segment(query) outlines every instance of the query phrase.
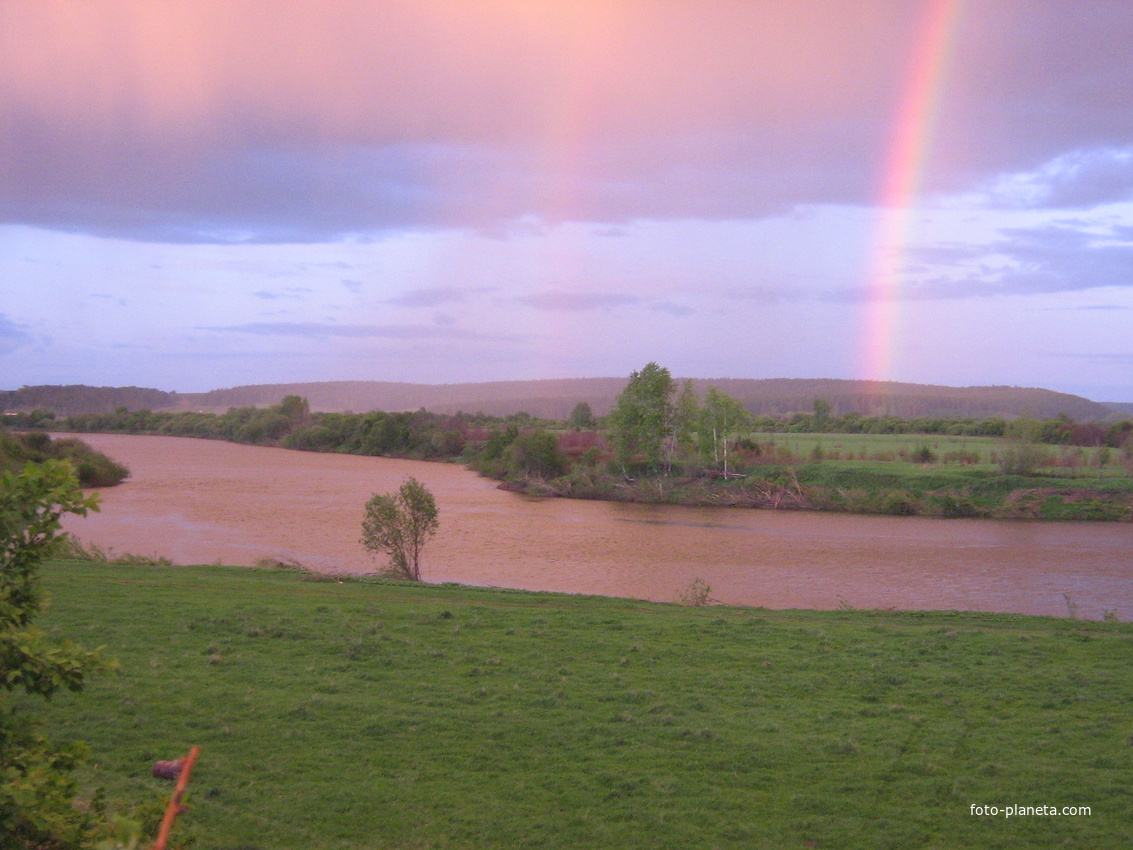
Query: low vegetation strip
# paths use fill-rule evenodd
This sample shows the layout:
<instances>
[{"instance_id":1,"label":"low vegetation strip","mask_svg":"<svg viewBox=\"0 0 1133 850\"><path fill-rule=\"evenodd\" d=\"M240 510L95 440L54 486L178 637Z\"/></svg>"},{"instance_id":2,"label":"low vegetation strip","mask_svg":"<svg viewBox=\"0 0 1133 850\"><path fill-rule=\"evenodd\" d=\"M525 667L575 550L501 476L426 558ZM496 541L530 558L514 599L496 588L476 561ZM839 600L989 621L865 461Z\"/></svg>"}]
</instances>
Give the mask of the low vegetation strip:
<instances>
[{"instance_id":1,"label":"low vegetation strip","mask_svg":"<svg viewBox=\"0 0 1133 850\"><path fill-rule=\"evenodd\" d=\"M1131 624L950 612L784 611L667 605L625 600L318 576L291 569L150 566L54 561L43 572L52 606L39 623L59 636L101 646L122 665L120 674L94 677L81 695L62 694L45 707L54 738L87 741L94 755L82 779L116 801L169 793L149 772L153 763L201 745L181 834L215 850L410 848L647 848L680 846L729 848L1114 847L1133 845L1133 726L1129 720ZM1090 817L975 818L970 806L1002 802L1026 806L1090 806Z\"/></svg>"}]
</instances>

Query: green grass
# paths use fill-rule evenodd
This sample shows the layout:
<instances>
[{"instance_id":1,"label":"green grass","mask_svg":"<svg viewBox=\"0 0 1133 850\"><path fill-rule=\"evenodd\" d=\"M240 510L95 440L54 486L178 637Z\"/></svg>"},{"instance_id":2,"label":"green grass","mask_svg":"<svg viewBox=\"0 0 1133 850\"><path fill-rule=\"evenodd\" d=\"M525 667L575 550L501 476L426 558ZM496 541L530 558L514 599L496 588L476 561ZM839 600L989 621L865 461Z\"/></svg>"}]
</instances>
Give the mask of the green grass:
<instances>
[{"instance_id":1,"label":"green grass","mask_svg":"<svg viewBox=\"0 0 1133 850\"><path fill-rule=\"evenodd\" d=\"M910 456L919 449L926 446L940 458L961 454L971 456L977 465L990 469L995 466L995 457L1005 443L1000 437L969 437L938 435L898 434L789 433L778 432L767 434L753 434L752 439L799 458L811 458L818 450L824 455L846 461L901 462L902 454ZM878 461L879 457L886 457L887 461Z\"/></svg>"},{"instance_id":2,"label":"green grass","mask_svg":"<svg viewBox=\"0 0 1133 850\"><path fill-rule=\"evenodd\" d=\"M810 460L821 459L854 468L859 465L869 468L879 465L902 470L922 465L911 461L917 451L926 447L936 457L932 466L953 467L962 463L965 468L983 471L998 471L998 455L1010 444L1005 438L914 434L758 433L750 436L773 453L784 452L795 458ZM1070 479L1133 478L1122 464L1122 452L1116 449L1052 445L1039 445L1049 464L1040 468ZM1106 459L1104 465L1098 466L1099 457Z\"/></svg>"},{"instance_id":3,"label":"green grass","mask_svg":"<svg viewBox=\"0 0 1133 850\"><path fill-rule=\"evenodd\" d=\"M44 571L53 604L40 625L118 657L122 672L93 678L87 690L40 705L57 740L86 739L94 754L84 779L105 786L111 799L139 800L172 787L148 776L153 762L203 747L191 786L191 811L177 824L210 850L265 848L989 848L1133 846L1133 625L1008 615L696 608L625 600L444 586L319 580L294 571L52 562ZM1090 817L974 817L972 805L1090 805Z\"/></svg>"},{"instance_id":4,"label":"green grass","mask_svg":"<svg viewBox=\"0 0 1133 850\"><path fill-rule=\"evenodd\" d=\"M860 491L875 497L894 492L904 491L918 504L915 513L932 513L933 500L947 493L956 494L977 507L983 516L1053 520L1130 520L1133 516L1133 477L1111 478L1070 478L1054 475L1006 475L970 467L839 461L824 461L799 467L796 473L799 481L833 496Z\"/></svg>"}]
</instances>

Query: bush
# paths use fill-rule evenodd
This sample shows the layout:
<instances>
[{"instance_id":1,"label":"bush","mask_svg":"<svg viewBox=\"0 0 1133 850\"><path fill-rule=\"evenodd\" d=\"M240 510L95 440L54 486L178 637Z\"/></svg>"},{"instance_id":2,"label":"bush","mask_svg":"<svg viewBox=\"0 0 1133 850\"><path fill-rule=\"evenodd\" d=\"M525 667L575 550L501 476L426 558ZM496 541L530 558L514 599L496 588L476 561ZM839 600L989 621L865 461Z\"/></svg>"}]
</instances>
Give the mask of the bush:
<instances>
[{"instance_id":1,"label":"bush","mask_svg":"<svg viewBox=\"0 0 1133 850\"><path fill-rule=\"evenodd\" d=\"M910 459L915 463L928 464L934 463L937 459L936 455L927 445L923 445L914 451Z\"/></svg>"},{"instance_id":2,"label":"bush","mask_svg":"<svg viewBox=\"0 0 1133 850\"><path fill-rule=\"evenodd\" d=\"M552 478L562 475L565 470L565 459L559 449L555 435L545 431L535 431L519 435L504 452L504 458L510 475L528 475L544 478Z\"/></svg>"},{"instance_id":3,"label":"bush","mask_svg":"<svg viewBox=\"0 0 1133 850\"><path fill-rule=\"evenodd\" d=\"M923 512L922 504L917 497L911 493L903 490L896 490L885 492L881 498L879 509L881 513L890 515L909 516L917 515Z\"/></svg>"},{"instance_id":4,"label":"bush","mask_svg":"<svg viewBox=\"0 0 1133 850\"><path fill-rule=\"evenodd\" d=\"M48 434L41 432L31 432L17 435L0 434L0 468L17 469L28 461L64 460L71 466L77 476L80 486L90 488L113 486L120 483L130 475L128 468L118 463L76 438L61 438L53 441Z\"/></svg>"},{"instance_id":5,"label":"bush","mask_svg":"<svg viewBox=\"0 0 1133 850\"><path fill-rule=\"evenodd\" d=\"M97 653L87 652L69 641L54 643L31 623L44 604L40 590L39 568L42 558L54 550L61 535L60 518L67 513L82 515L97 508L96 497L82 495L71 466L61 461L47 461L38 465L29 463L21 473L4 472L0 479L0 846L57 849L90 847L103 816L98 806L80 807L74 805L79 786L71 774L87 753L81 743L57 749L39 732L39 724L7 702L7 692L18 690L47 699L60 689L82 690L86 673L105 666Z\"/></svg>"},{"instance_id":6,"label":"bush","mask_svg":"<svg viewBox=\"0 0 1133 850\"><path fill-rule=\"evenodd\" d=\"M410 477L402 484L397 494L390 495L374 494L366 506L361 542L372 554L387 553L390 559L385 573L393 577L415 581L420 581L420 553L425 544L436 532L438 525L438 512L433 495L414 478Z\"/></svg>"},{"instance_id":7,"label":"bush","mask_svg":"<svg viewBox=\"0 0 1133 850\"><path fill-rule=\"evenodd\" d=\"M1017 441L1011 443L998 454L997 461L1001 473L1005 475L1013 475L1028 476L1033 474L1036 468L1042 465L1046 458L1046 454L1043 449L1032 443L1024 441Z\"/></svg>"},{"instance_id":8,"label":"bush","mask_svg":"<svg viewBox=\"0 0 1133 850\"><path fill-rule=\"evenodd\" d=\"M930 501L935 513L945 518L973 518L986 515L985 511L966 494L959 494L952 492L931 494Z\"/></svg>"}]
</instances>

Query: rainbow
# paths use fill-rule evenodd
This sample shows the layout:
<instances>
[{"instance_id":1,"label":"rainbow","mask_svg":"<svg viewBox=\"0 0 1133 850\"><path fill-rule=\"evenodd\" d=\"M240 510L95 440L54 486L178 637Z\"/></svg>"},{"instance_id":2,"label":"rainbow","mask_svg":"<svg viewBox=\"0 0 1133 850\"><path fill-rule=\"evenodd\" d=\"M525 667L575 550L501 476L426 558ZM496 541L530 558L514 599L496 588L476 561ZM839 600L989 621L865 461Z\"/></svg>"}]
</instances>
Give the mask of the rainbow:
<instances>
[{"instance_id":1,"label":"rainbow","mask_svg":"<svg viewBox=\"0 0 1133 850\"><path fill-rule=\"evenodd\" d=\"M929 153L934 120L943 87L943 80L964 0L927 0L898 108L884 173L875 246L866 279L866 306L860 376L868 380L883 381L892 380L893 361L900 344L899 318L897 308L905 249L921 180Z\"/></svg>"}]
</instances>

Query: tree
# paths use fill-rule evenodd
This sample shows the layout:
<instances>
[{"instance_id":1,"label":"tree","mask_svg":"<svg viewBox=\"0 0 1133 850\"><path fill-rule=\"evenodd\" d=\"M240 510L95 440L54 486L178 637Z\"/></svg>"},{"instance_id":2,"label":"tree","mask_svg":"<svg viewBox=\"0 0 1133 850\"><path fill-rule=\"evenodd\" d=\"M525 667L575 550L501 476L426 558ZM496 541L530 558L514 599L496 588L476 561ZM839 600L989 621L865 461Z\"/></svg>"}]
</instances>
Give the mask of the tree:
<instances>
[{"instance_id":1,"label":"tree","mask_svg":"<svg viewBox=\"0 0 1133 850\"><path fill-rule=\"evenodd\" d=\"M722 465L725 478L729 475L728 458L730 442L738 438L740 430L748 425L750 418L748 413L740 401L714 388L709 389L704 405L700 412L698 434L702 455L716 465Z\"/></svg>"},{"instance_id":2,"label":"tree","mask_svg":"<svg viewBox=\"0 0 1133 850\"><path fill-rule=\"evenodd\" d=\"M278 406L279 412L291 422L298 423L306 421L310 414L308 400L297 395L289 395L284 397Z\"/></svg>"},{"instance_id":3,"label":"tree","mask_svg":"<svg viewBox=\"0 0 1133 850\"><path fill-rule=\"evenodd\" d=\"M569 427L578 430L593 428L595 423L591 407L588 402L583 401L577 403L572 410L567 423Z\"/></svg>"},{"instance_id":4,"label":"tree","mask_svg":"<svg viewBox=\"0 0 1133 850\"><path fill-rule=\"evenodd\" d=\"M396 494L374 494L366 505L361 543L375 557L380 553L387 553L390 559L385 572L390 576L415 581L420 581L420 555L425 544L435 533L438 527L438 511L434 498L424 485L411 476L401 486Z\"/></svg>"},{"instance_id":5,"label":"tree","mask_svg":"<svg viewBox=\"0 0 1133 850\"><path fill-rule=\"evenodd\" d=\"M830 423L831 404L824 399L820 399L813 400L814 419L813 417L814 430L818 432L826 431Z\"/></svg>"},{"instance_id":6,"label":"tree","mask_svg":"<svg viewBox=\"0 0 1133 850\"><path fill-rule=\"evenodd\" d=\"M39 570L43 558L50 554L62 536L60 519L66 512L84 516L97 508L97 496L83 494L69 463L51 460L38 464L28 463L20 473L4 472L0 477L0 846L68 848L88 847L99 825L99 812L73 805L79 788L70 773L86 753L81 743L61 749L52 746L34 722L8 704L7 693L18 689L48 699L59 689L82 690L86 673L106 665L96 652L87 652L70 641L54 642L30 623L43 607Z\"/></svg>"},{"instance_id":7,"label":"tree","mask_svg":"<svg viewBox=\"0 0 1133 850\"><path fill-rule=\"evenodd\" d=\"M626 387L619 396L610 415L611 435L617 459L624 469L631 460L640 455L655 469L661 466L667 439L671 433L674 413L672 400L675 384L669 370L651 361L640 371L633 372Z\"/></svg>"}]
</instances>

